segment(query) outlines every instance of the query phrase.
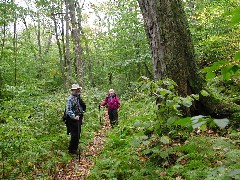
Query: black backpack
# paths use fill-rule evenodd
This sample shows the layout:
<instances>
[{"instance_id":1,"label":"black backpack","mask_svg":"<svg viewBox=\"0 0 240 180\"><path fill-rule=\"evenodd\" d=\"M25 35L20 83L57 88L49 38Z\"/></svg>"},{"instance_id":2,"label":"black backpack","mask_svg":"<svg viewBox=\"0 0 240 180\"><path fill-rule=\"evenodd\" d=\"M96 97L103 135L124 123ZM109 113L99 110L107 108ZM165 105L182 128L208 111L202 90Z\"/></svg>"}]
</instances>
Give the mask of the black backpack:
<instances>
[{"instance_id":1,"label":"black backpack","mask_svg":"<svg viewBox=\"0 0 240 180\"><path fill-rule=\"evenodd\" d=\"M67 129L67 133L69 136L70 133L69 122L71 118L69 116L66 111L66 107L65 109L62 117L63 122L66 124ZM79 103L82 108L83 111L86 111L86 105L81 98L79 94L78 99L79 97Z\"/></svg>"},{"instance_id":2,"label":"black backpack","mask_svg":"<svg viewBox=\"0 0 240 180\"><path fill-rule=\"evenodd\" d=\"M66 126L67 130L67 135L71 134L70 133L69 122L70 118L68 114L66 112L66 108L65 108L62 118L62 119Z\"/></svg>"}]
</instances>

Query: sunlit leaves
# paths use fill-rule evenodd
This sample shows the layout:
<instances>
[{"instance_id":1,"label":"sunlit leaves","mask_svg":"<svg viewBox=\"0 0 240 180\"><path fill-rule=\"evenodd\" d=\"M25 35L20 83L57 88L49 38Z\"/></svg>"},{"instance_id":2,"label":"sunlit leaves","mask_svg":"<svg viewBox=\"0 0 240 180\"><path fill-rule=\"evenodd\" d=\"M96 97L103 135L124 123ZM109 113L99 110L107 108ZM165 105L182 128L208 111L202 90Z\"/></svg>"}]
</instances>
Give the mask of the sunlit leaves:
<instances>
[{"instance_id":1,"label":"sunlit leaves","mask_svg":"<svg viewBox=\"0 0 240 180\"><path fill-rule=\"evenodd\" d=\"M206 97L210 95L209 94L206 90L203 90L200 92L202 96Z\"/></svg>"},{"instance_id":2,"label":"sunlit leaves","mask_svg":"<svg viewBox=\"0 0 240 180\"><path fill-rule=\"evenodd\" d=\"M217 76L216 73L220 71L220 73L224 80L230 80L231 77L236 74L239 69L239 67L238 60L231 62L224 61L220 61L215 63L209 67L207 67L201 70L201 72L206 73L206 78L207 80L215 78ZM237 54L235 57L235 59L237 59L239 55Z\"/></svg>"},{"instance_id":3,"label":"sunlit leaves","mask_svg":"<svg viewBox=\"0 0 240 180\"><path fill-rule=\"evenodd\" d=\"M226 118L222 119L216 119L212 120L216 123L217 126L223 129L229 124L229 120Z\"/></svg>"},{"instance_id":4,"label":"sunlit leaves","mask_svg":"<svg viewBox=\"0 0 240 180\"><path fill-rule=\"evenodd\" d=\"M198 115L198 116L183 118L178 120L174 122L174 125L179 125L185 127L192 127L194 129L199 128L203 130L206 130L207 126L205 125L208 123L215 123L213 124L219 127L219 128L224 129L229 123L229 119L226 118L222 119L214 119L210 117L201 115Z\"/></svg>"},{"instance_id":5,"label":"sunlit leaves","mask_svg":"<svg viewBox=\"0 0 240 180\"><path fill-rule=\"evenodd\" d=\"M162 142L164 144L169 144L170 142L170 140L168 136L163 136L160 138L160 142Z\"/></svg>"},{"instance_id":6,"label":"sunlit leaves","mask_svg":"<svg viewBox=\"0 0 240 180\"><path fill-rule=\"evenodd\" d=\"M231 15L232 17L231 16L231 21L232 25L238 24L240 21L240 6L234 9L229 12L226 12L225 15Z\"/></svg>"}]
</instances>

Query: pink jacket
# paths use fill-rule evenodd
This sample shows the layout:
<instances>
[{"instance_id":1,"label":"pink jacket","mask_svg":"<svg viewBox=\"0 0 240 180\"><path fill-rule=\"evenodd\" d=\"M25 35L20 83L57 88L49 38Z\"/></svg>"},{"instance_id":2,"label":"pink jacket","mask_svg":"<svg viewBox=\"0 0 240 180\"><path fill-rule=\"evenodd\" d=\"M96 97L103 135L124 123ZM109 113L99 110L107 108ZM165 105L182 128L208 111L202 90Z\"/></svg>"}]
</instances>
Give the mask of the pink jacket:
<instances>
[{"instance_id":1,"label":"pink jacket","mask_svg":"<svg viewBox=\"0 0 240 180\"><path fill-rule=\"evenodd\" d=\"M113 110L121 108L120 107L120 101L117 95L115 93L111 98L110 95L109 93L105 100L101 103L101 106L103 106L107 105L109 110Z\"/></svg>"}]
</instances>

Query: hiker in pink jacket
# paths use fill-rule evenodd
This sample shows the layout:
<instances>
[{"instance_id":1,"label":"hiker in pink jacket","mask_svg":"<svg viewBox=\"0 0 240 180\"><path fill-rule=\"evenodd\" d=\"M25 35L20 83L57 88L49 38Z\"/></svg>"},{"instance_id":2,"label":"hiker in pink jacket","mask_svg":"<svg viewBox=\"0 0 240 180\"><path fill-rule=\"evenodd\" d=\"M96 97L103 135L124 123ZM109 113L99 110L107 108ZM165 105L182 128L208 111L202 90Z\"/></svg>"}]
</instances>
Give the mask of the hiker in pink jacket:
<instances>
[{"instance_id":1,"label":"hiker in pink jacket","mask_svg":"<svg viewBox=\"0 0 240 180\"><path fill-rule=\"evenodd\" d=\"M118 113L120 106L120 101L118 97L115 93L113 89L110 89L109 92L108 96L106 98L100 105L101 106L106 106L107 104L108 109L108 113L110 121L111 126L114 127L116 125L118 125Z\"/></svg>"}]
</instances>

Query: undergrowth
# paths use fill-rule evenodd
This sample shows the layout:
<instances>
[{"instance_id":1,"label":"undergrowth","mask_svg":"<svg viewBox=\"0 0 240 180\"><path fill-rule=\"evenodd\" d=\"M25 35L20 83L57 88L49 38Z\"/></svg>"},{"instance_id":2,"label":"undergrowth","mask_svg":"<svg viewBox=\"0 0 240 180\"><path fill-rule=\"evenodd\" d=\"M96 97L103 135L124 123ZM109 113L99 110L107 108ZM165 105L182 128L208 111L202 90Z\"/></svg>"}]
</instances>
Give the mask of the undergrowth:
<instances>
[{"instance_id":1,"label":"undergrowth","mask_svg":"<svg viewBox=\"0 0 240 180\"><path fill-rule=\"evenodd\" d=\"M0 116L1 121L0 126L0 156L1 160L0 167L0 177L3 179L32 179L53 178L56 172L73 158L67 152L68 145L70 136L66 135L66 127L62 120L62 117L65 106L68 93L43 94L40 90L30 91L17 89L10 93L14 96L2 102ZM93 94L86 99L86 93L82 95L87 105L87 111L85 114L85 122L82 128L81 141L79 146L81 150L84 150L89 141L93 141L94 131L100 128L97 112L97 104L101 96L95 96L95 90L89 91L89 92L89 94Z\"/></svg>"},{"instance_id":2,"label":"undergrowth","mask_svg":"<svg viewBox=\"0 0 240 180\"><path fill-rule=\"evenodd\" d=\"M191 105L190 98L186 99L179 97L175 94L169 104L166 103L162 106L157 108L155 100L150 94L136 91L133 98L122 101L118 126L107 133L105 147L99 157L95 159L95 165L88 179L177 179L240 179L240 157L239 138L240 132L232 129L223 129L222 124L226 119L213 119L209 117L199 116L192 118L181 118L181 112L177 110L179 104ZM168 89L161 89L161 93L162 97L169 93ZM161 118L158 117L159 109L163 115ZM150 89L152 88L144 85L144 89Z\"/></svg>"}]
</instances>

